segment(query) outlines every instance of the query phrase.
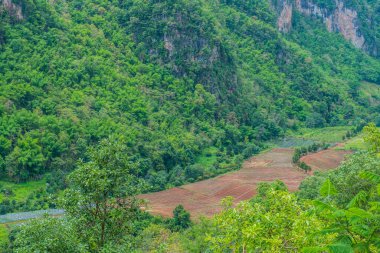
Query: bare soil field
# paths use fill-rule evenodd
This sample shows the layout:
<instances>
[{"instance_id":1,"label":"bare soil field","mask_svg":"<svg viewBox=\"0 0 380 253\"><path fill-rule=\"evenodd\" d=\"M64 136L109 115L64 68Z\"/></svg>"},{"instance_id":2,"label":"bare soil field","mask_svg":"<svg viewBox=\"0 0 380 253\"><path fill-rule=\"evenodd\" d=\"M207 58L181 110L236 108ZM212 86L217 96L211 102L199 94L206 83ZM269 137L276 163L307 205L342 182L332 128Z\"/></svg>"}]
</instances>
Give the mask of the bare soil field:
<instances>
[{"instance_id":1,"label":"bare soil field","mask_svg":"<svg viewBox=\"0 0 380 253\"><path fill-rule=\"evenodd\" d=\"M321 171L331 169L338 167L340 163L341 163L345 156L352 153L352 151L342 150L331 149L327 149L319 152L310 154L303 157L300 160L304 162L309 165L312 169L313 170L319 170Z\"/></svg>"},{"instance_id":2,"label":"bare soil field","mask_svg":"<svg viewBox=\"0 0 380 253\"><path fill-rule=\"evenodd\" d=\"M297 190L301 181L308 175L294 166L292 163L293 150L289 148L275 148L268 152L259 155L244 162L241 170L222 175L214 178L182 186L159 192L140 195L139 197L148 200L147 210L153 214L160 215L167 217L171 216L173 210L177 205L181 204L191 213L192 217L206 216L210 216L221 210L220 200L228 196L233 196L235 203L248 199L255 195L258 183L263 182L270 182L278 179L284 182L292 192ZM337 150L330 149L306 156L302 159L315 169L325 169L337 167L344 157L349 152Z\"/></svg>"}]
</instances>

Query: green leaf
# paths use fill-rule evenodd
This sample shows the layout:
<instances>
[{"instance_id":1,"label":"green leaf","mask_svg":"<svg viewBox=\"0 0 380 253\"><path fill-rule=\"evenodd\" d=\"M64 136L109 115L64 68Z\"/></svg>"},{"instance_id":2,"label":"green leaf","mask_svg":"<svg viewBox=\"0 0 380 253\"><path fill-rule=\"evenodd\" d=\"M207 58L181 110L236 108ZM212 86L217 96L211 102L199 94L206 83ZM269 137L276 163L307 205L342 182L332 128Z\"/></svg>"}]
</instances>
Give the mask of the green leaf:
<instances>
[{"instance_id":1,"label":"green leaf","mask_svg":"<svg viewBox=\"0 0 380 253\"><path fill-rule=\"evenodd\" d=\"M314 201L313 201L315 208L316 206L317 211L328 211L335 212L339 210L332 206L321 201L317 200L316 200Z\"/></svg>"},{"instance_id":2,"label":"green leaf","mask_svg":"<svg viewBox=\"0 0 380 253\"><path fill-rule=\"evenodd\" d=\"M340 209L336 211L332 214L334 218L340 218L346 216L346 214L344 210L340 210Z\"/></svg>"},{"instance_id":3,"label":"green leaf","mask_svg":"<svg viewBox=\"0 0 380 253\"><path fill-rule=\"evenodd\" d=\"M374 212L380 212L380 202L368 202L368 203L370 207L369 211Z\"/></svg>"},{"instance_id":4,"label":"green leaf","mask_svg":"<svg viewBox=\"0 0 380 253\"><path fill-rule=\"evenodd\" d=\"M313 247L306 247L302 249L302 252L305 253L315 253L326 252L327 248L325 247L320 247L317 246Z\"/></svg>"},{"instance_id":5,"label":"green leaf","mask_svg":"<svg viewBox=\"0 0 380 253\"><path fill-rule=\"evenodd\" d=\"M320 189L320 195L324 197L332 196L337 194L337 190L336 189L330 180L331 179L327 179L323 184Z\"/></svg>"},{"instance_id":6,"label":"green leaf","mask_svg":"<svg viewBox=\"0 0 380 253\"><path fill-rule=\"evenodd\" d=\"M372 244L380 251L380 238L375 238L372 240ZM379 234L378 236L380 237Z\"/></svg>"},{"instance_id":7,"label":"green leaf","mask_svg":"<svg viewBox=\"0 0 380 253\"><path fill-rule=\"evenodd\" d=\"M368 197L368 193L364 191L360 191L349 203L347 206L347 208L355 207L359 207L361 205L367 202Z\"/></svg>"},{"instance_id":8,"label":"green leaf","mask_svg":"<svg viewBox=\"0 0 380 253\"><path fill-rule=\"evenodd\" d=\"M363 218L363 219L372 217L372 214L364 210L359 208L353 207L354 208L349 208L347 211L347 216L350 217L357 216L355 217Z\"/></svg>"},{"instance_id":9,"label":"green leaf","mask_svg":"<svg viewBox=\"0 0 380 253\"><path fill-rule=\"evenodd\" d=\"M354 247L354 252L360 253L364 253L371 252L369 248L369 244L367 243L362 242L362 243L355 244Z\"/></svg>"},{"instance_id":10,"label":"green leaf","mask_svg":"<svg viewBox=\"0 0 380 253\"><path fill-rule=\"evenodd\" d=\"M345 230L339 227L330 227L332 228L327 228L320 231L319 234L327 235L328 234L332 234L345 232L343 231Z\"/></svg>"},{"instance_id":11,"label":"green leaf","mask_svg":"<svg viewBox=\"0 0 380 253\"><path fill-rule=\"evenodd\" d=\"M349 253L354 252L354 251L351 245L343 243L336 243L331 245L330 245L327 247L331 253Z\"/></svg>"},{"instance_id":12,"label":"green leaf","mask_svg":"<svg viewBox=\"0 0 380 253\"><path fill-rule=\"evenodd\" d=\"M367 171L363 171L359 174L361 178L366 179L375 183L380 183L380 175Z\"/></svg>"}]
</instances>

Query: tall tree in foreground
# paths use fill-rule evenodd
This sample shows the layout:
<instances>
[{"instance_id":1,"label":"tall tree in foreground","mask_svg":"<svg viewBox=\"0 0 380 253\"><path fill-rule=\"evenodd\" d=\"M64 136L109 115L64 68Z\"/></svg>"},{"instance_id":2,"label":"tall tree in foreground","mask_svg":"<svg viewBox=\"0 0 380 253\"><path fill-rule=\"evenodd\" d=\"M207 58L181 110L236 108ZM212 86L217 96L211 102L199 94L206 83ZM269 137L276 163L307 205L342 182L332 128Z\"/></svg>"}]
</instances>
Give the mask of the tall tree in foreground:
<instances>
[{"instance_id":1,"label":"tall tree in foreground","mask_svg":"<svg viewBox=\"0 0 380 253\"><path fill-rule=\"evenodd\" d=\"M81 161L77 169L69 175L68 179L71 187L64 192L63 205L69 217L73 219L79 232L82 234L84 240L88 242L92 250L96 251L108 243L116 242L129 233L132 227L132 223L135 219L140 209L140 201L135 197L141 187L138 179L133 174L133 165L129 163L126 157L126 148L117 138L112 138L101 141L98 147L89 151L90 162L85 162Z\"/></svg>"}]
</instances>

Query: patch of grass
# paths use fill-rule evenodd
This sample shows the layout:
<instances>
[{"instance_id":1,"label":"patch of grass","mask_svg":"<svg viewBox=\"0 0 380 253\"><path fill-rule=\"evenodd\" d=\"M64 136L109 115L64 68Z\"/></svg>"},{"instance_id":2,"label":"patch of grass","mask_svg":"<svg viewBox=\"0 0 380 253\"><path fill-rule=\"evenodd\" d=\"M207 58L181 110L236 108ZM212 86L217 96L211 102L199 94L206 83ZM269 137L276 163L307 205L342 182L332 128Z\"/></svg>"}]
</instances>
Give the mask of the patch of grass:
<instances>
[{"instance_id":1,"label":"patch of grass","mask_svg":"<svg viewBox=\"0 0 380 253\"><path fill-rule=\"evenodd\" d=\"M368 146L365 142L363 138L363 134L361 134L345 142L343 146L340 146L335 149L358 151L367 150Z\"/></svg>"},{"instance_id":2,"label":"patch of grass","mask_svg":"<svg viewBox=\"0 0 380 253\"><path fill-rule=\"evenodd\" d=\"M307 128L300 129L297 133L291 133L290 135L294 137L323 142L329 143L333 143L342 142L344 136L346 135L347 131L352 130L352 126L336 126L338 127L333 127L317 128L313 129Z\"/></svg>"},{"instance_id":3,"label":"patch of grass","mask_svg":"<svg viewBox=\"0 0 380 253\"><path fill-rule=\"evenodd\" d=\"M11 189L13 193L13 195L9 196L8 199L12 200L21 201L25 200L28 196L31 193L41 188L46 188L46 178L37 181L33 181L22 183L17 184L15 183L4 181L0 181L0 189L5 188ZM0 193L0 201L2 201L6 196L2 193Z\"/></svg>"},{"instance_id":4,"label":"patch of grass","mask_svg":"<svg viewBox=\"0 0 380 253\"><path fill-rule=\"evenodd\" d=\"M0 245L6 244L8 242L8 238L9 232L7 226L4 224L0 224Z\"/></svg>"},{"instance_id":5,"label":"patch of grass","mask_svg":"<svg viewBox=\"0 0 380 253\"><path fill-rule=\"evenodd\" d=\"M364 134L363 132L358 135L346 141L343 146L337 147L337 149L351 150L356 151L363 151L368 150L369 146L364 140ZM379 129L380 131L380 128L378 128Z\"/></svg>"},{"instance_id":6,"label":"patch of grass","mask_svg":"<svg viewBox=\"0 0 380 253\"><path fill-rule=\"evenodd\" d=\"M210 167L211 166L217 161L217 157L218 149L215 147L211 147L204 149L201 155L197 157L196 162L206 168Z\"/></svg>"}]
</instances>

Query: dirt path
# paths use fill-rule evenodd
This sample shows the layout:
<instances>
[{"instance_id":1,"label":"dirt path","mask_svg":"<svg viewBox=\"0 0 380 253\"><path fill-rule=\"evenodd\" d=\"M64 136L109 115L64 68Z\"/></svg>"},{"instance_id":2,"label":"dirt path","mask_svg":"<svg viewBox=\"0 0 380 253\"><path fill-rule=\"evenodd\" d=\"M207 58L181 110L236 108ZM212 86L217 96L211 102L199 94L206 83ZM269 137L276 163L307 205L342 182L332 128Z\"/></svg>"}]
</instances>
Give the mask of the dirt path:
<instances>
[{"instance_id":1,"label":"dirt path","mask_svg":"<svg viewBox=\"0 0 380 253\"><path fill-rule=\"evenodd\" d=\"M210 179L182 186L159 192L141 195L141 198L148 200L148 211L154 214L165 216L171 216L173 210L177 205L181 204L190 212L193 217L197 217L201 215L209 216L221 210L220 203L221 199L227 196L233 196L236 202L250 198L255 194L256 188L259 182L268 182L278 179L283 181L291 191L297 190L300 183L307 175L302 171L294 167L291 161L293 153L293 149L283 148L275 148L268 152L259 155L244 162L241 170L223 175ZM314 169L319 169L316 159L321 159L326 162L322 162L322 169L326 169L326 165L332 165L331 169L338 166L347 152L330 149L319 153L308 155L302 159L306 162L311 161Z\"/></svg>"}]
</instances>

